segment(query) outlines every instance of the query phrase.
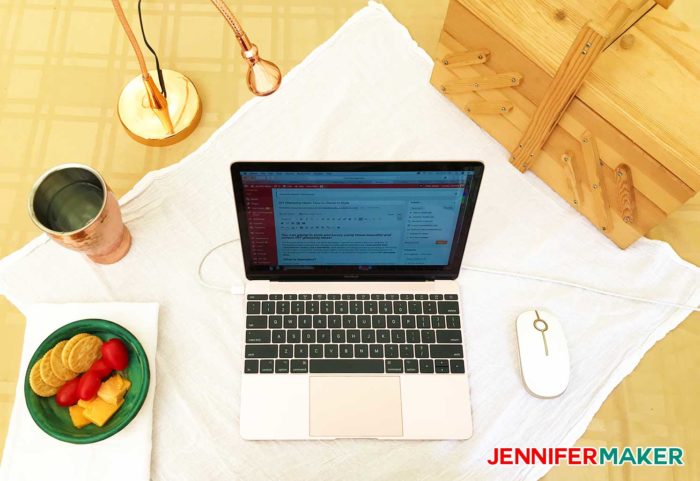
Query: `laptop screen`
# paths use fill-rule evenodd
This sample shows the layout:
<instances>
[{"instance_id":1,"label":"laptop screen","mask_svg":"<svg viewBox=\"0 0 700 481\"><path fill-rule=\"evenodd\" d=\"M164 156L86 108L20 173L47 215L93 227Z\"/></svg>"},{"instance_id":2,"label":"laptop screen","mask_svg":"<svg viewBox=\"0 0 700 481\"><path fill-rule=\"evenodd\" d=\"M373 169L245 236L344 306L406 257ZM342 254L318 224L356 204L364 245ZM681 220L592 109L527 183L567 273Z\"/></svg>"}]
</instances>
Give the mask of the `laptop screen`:
<instances>
[{"instance_id":1,"label":"laptop screen","mask_svg":"<svg viewBox=\"0 0 700 481\"><path fill-rule=\"evenodd\" d=\"M387 269L431 268L441 270L453 263L457 255L461 258L463 249L462 232L473 204L478 183L475 178L481 171L475 168L464 168L464 162L449 169L449 162L441 162L445 170L428 169L423 166L407 169L412 163L406 162L397 170L385 165L386 170L348 169L348 163L316 164L316 170L254 170L241 170L234 175L239 181L244 214L239 220L247 266L254 270L315 273L335 269L339 272L381 272ZM342 169L329 169L324 166L341 164L347 167Z\"/></svg>"}]
</instances>

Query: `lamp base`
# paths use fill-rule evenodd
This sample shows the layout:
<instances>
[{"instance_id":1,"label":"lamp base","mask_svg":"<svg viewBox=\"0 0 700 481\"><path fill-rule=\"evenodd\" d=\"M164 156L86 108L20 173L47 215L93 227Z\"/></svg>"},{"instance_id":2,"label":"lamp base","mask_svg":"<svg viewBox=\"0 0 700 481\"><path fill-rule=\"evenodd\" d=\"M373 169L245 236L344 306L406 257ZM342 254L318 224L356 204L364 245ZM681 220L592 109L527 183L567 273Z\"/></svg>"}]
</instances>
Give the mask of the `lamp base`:
<instances>
[{"instance_id":1,"label":"lamp base","mask_svg":"<svg viewBox=\"0 0 700 481\"><path fill-rule=\"evenodd\" d=\"M121 93L118 104L118 111L119 119L129 135L136 141L149 146L166 146L174 144L186 138L197 126L201 117L201 101L198 93L193 83L181 73L172 70L164 69L162 71L167 92L168 109L173 125L173 132L169 133L151 108L142 75L140 75L130 81L124 88ZM149 71L152 77L157 79L157 71Z\"/></svg>"}]
</instances>

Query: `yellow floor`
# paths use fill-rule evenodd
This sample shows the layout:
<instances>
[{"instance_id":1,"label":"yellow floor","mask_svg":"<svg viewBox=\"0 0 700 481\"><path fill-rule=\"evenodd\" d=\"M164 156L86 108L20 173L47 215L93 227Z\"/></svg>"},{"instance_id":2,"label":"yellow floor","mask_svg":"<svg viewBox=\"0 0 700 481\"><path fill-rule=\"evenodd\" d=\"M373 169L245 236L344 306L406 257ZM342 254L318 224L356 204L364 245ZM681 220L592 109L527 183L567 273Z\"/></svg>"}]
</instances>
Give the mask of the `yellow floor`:
<instances>
[{"instance_id":1,"label":"yellow floor","mask_svg":"<svg viewBox=\"0 0 700 481\"><path fill-rule=\"evenodd\" d=\"M244 82L244 68L233 36L209 3L202 0L150 1L144 2L145 22L153 44L157 46L163 66L186 72L198 87L204 103L202 123L190 138L176 146L160 149L142 147L129 139L117 120L114 107L120 89L138 71L109 1L95 0L0 0L0 256L5 256L38 234L26 215L26 198L33 180L48 167L68 161L88 163L102 172L118 195L127 191L148 171L172 164L193 150L250 97ZM547 476L547 480L700 480L700 410L696 407L700 394L700 314L688 320L650 351L636 370L612 393L578 444L583 445L677 445L686 448L686 468L623 469L558 467ZM352 13L366 4L364 0L250 0L230 3L263 55L275 60L286 73L312 50L330 36ZM14 395L25 320L4 298L0 298L0 449L3 445ZM448 0L387 0L385 4L429 53L436 44ZM669 241L682 257L700 265L700 199L696 199L652 232L653 237ZM689 23L700 29L700 5L694 0L677 0L672 9ZM135 26L136 1L123 2L128 15Z\"/></svg>"}]
</instances>

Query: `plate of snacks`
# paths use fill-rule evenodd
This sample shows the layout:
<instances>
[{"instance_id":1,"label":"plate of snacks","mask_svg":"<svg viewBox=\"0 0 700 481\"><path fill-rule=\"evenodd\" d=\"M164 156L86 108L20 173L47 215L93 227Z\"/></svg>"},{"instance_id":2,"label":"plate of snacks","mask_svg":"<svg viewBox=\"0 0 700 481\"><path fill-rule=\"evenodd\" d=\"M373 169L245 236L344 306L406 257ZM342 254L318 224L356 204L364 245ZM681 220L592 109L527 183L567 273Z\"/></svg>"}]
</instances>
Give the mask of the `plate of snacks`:
<instances>
[{"instance_id":1,"label":"plate of snacks","mask_svg":"<svg viewBox=\"0 0 700 481\"><path fill-rule=\"evenodd\" d=\"M147 356L139 341L127 330L113 322L99 319L86 319L70 323L56 330L41 343L31 358L25 379L24 389L27 407L36 424L49 435L62 441L78 444L92 443L106 439L123 429L138 413L148 392L150 374Z\"/></svg>"}]
</instances>

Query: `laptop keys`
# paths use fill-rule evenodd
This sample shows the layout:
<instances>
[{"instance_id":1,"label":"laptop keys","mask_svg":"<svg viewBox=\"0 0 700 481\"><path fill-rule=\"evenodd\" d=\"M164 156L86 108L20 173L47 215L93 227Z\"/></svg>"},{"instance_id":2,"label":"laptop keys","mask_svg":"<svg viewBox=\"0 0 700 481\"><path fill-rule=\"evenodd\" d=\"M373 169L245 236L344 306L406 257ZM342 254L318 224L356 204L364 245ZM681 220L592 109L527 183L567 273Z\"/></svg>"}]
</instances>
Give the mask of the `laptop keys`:
<instances>
[{"instance_id":1,"label":"laptop keys","mask_svg":"<svg viewBox=\"0 0 700 481\"><path fill-rule=\"evenodd\" d=\"M404 372L407 373L418 373L418 360L416 359L405 359L404 362Z\"/></svg>"},{"instance_id":2,"label":"laptop keys","mask_svg":"<svg viewBox=\"0 0 700 481\"><path fill-rule=\"evenodd\" d=\"M275 361L275 372L278 373L288 373L289 371L289 360L285 359L279 359Z\"/></svg>"},{"instance_id":3,"label":"laptop keys","mask_svg":"<svg viewBox=\"0 0 700 481\"><path fill-rule=\"evenodd\" d=\"M437 373L449 373L449 364L448 360L441 359L443 360L436 360L434 361L435 371Z\"/></svg>"},{"instance_id":4,"label":"laptop keys","mask_svg":"<svg viewBox=\"0 0 700 481\"><path fill-rule=\"evenodd\" d=\"M264 360L260 360L259 363L259 372L262 373L273 373L274 371L274 360L268 359Z\"/></svg>"},{"instance_id":5,"label":"laptop keys","mask_svg":"<svg viewBox=\"0 0 700 481\"><path fill-rule=\"evenodd\" d=\"M268 330L246 330L246 343L253 344L253 343L257 344L264 343L269 344L271 339L271 332Z\"/></svg>"},{"instance_id":6,"label":"laptop keys","mask_svg":"<svg viewBox=\"0 0 700 481\"><path fill-rule=\"evenodd\" d=\"M458 296L454 294L265 294L249 294L246 300L246 338L244 369L246 374L297 373L355 373L426 374L465 373L463 342Z\"/></svg>"},{"instance_id":7,"label":"laptop keys","mask_svg":"<svg viewBox=\"0 0 700 481\"><path fill-rule=\"evenodd\" d=\"M388 359L385 361L385 365L386 373L402 373L403 371L403 362L400 360L392 359Z\"/></svg>"},{"instance_id":8,"label":"laptop keys","mask_svg":"<svg viewBox=\"0 0 700 481\"><path fill-rule=\"evenodd\" d=\"M278 350L277 345L245 345L245 358L276 358L278 354Z\"/></svg>"},{"instance_id":9,"label":"laptop keys","mask_svg":"<svg viewBox=\"0 0 700 481\"><path fill-rule=\"evenodd\" d=\"M304 359L295 359L291 361L291 372L294 373L307 373L308 371L308 360Z\"/></svg>"},{"instance_id":10,"label":"laptop keys","mask_svg":"<svg viewBox=\"0 0 700 481\"><path fill-rule=\"evenodd\" d=\"M384 373L384 361L380 359L312 359L309 362L310 367L309 372L314 373Z\"/></svg>"},{"instance_id":11,"label":"laptop keys","mask_svg":"<svg viewBox=\"0 0 700 481\"><path fill-rule=\"evenodd\" d=\"M258 365L259 361L257 360L245 360L244 365L244 372L247 373L258 373Z\"/></svg>"}]
</instances>

